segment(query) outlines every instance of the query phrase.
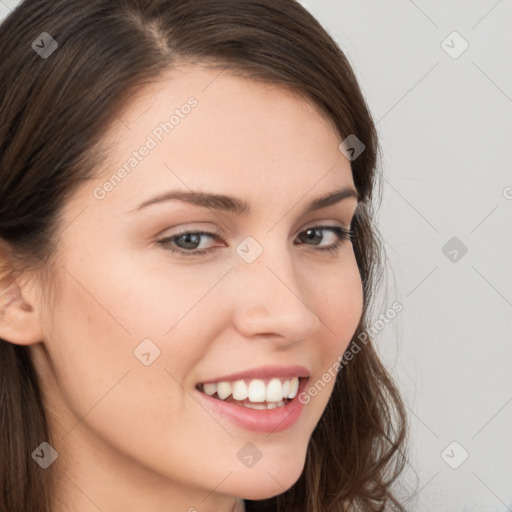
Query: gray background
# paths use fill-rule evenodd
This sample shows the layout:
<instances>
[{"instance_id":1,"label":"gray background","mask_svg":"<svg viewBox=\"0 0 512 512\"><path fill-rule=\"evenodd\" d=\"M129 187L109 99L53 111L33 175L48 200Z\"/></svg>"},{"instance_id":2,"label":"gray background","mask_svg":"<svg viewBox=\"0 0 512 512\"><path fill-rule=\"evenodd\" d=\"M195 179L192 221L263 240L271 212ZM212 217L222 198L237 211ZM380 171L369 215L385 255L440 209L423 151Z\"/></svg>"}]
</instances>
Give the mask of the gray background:
<instances>
[{"instance_id":1,"label":"gray background","mask_svg":"<svg viewBox=\"0 0 512 512\"><path fill-rule=\"evenodd\" d=\"M381 289L374 311L376 321L397 300L404 309L381 329L376 339L377 347L404 395L410 420L410 459L398 490L402 496L412 496L406 508L415 512L500 512L512 509L512 334L512 155L512 0L451 1L389 0L385 2L345 0L303 0L303 4L321 21L346 54L355 70L378 129L384 156L380 169L383 175L383 197L378 216L388 255L388 284ZM16 1L0 0L0 20L17 5Z\"/></svg>"}]
</instances>

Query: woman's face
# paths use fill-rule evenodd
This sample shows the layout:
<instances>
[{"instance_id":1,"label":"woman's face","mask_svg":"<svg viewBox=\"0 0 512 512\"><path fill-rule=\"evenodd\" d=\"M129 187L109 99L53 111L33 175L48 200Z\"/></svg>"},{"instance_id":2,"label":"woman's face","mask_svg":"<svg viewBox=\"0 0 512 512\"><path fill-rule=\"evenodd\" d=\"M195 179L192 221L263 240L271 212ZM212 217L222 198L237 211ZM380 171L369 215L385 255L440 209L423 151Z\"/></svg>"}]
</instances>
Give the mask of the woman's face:
<instances>
[{"instance_id":1,"label":"woman's face","mask_svg":"<svg viewBox=\"0 0 512 512\"><path fill-rule=\"evenodd\" d=\"M60 481L74 510L142 509L147 510L230 510L234 497L264 499L284 492L294 484L303 470L308 441L327 404L334 386L333 369L352 337L362 313L362 285L350 239L341 239L338 249L330 251L340 239L334 228L349 228L358 200L349 196L321 208L305 211L315 199L348 188L355 190L350 163L337 148L341 141L327 120L307 101L278 86L259 83L198 66L183 66L165 74L159 83L146 87L117 118L104 141L112 146L109 159L93 182L84 183L66 203L58 249L58 294L52 307L42 310L44 341L31 347L42 382L60 463L70 480ZM275 375L283 386L288 366L302 366L309 376L308 387L324 377L323 389L308 398L269 410L257 410L211 398L195 386L254 370L268 383ZM157 196L172 191L230 196L231 201L212 201L208 207L176 199L139 206ZM261 382L244 381L255 398ZM250 212L225 207L242 201L248 204ZM258 368L276 366L260 375ZM307 231L315 225L332 228ZM292 368L288 377L301 374Z\"/></svg>"}]
</instances>

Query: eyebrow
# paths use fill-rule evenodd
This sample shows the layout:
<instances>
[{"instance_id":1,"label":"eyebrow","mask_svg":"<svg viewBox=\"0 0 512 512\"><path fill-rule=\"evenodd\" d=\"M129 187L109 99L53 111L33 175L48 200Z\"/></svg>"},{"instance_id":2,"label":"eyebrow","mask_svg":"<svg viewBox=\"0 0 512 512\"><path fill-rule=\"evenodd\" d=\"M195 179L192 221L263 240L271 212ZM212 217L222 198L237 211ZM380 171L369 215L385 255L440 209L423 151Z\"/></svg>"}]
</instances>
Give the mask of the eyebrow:
<instances>
[{"instance_id":1,"label":"eyebrow","mask_svg":"<svg viewBox=\"0 0 512 512\"><path fill-rule=\"evenodd\" d=\"M242 199L219 194L188 191L170 190L145 201L129 212L138 211L148 206L172 200L176 200L202 207L228 212L239 215L246 216L251 213L251 205ZM359 194L353 187L343 187L343 188L330 192L319 197L307 204L301 213L304 215L323 208L330 206L339 202L346 198L353 197L359 200Z\"/></svg>"}]
</instances>

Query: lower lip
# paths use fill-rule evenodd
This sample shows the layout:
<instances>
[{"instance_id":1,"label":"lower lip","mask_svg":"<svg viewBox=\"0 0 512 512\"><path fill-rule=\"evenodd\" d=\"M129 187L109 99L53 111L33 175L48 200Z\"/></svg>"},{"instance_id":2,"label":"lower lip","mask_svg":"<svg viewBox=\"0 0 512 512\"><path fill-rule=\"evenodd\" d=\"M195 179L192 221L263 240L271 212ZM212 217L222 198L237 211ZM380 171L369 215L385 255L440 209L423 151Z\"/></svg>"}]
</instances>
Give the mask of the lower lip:
<instances>
[{"instance_id":1,"label":"lower lip","mask_svg":"<svg viewBox=\"0 0 512 512\"><path fill-rule=\"evenodd\" d=\"M252 431L271 433L275 433L283 431L289 428L298 421L304 406L298 399L301 392L305 389L308 379L301 379L297 393L286 405L273 409L260 410L252 409L217 399L197 390L196 391L211 410L212 410L218 415L225 417L242 428Z\"/></svg>"}]
</instances>

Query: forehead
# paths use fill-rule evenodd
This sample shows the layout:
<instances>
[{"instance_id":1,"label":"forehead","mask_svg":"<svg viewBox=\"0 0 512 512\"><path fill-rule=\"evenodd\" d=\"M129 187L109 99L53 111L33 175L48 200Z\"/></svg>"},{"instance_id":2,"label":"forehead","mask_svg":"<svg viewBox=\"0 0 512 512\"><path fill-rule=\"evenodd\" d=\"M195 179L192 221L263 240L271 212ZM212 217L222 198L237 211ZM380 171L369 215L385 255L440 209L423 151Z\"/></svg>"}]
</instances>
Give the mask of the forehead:
<instances>
[{"instance_id":1,"label":"forehead","mask_svg":"<svg viewBox=\"0 0 512 512\"><path fill-rule=\"evenodd\" d=\"M209 62L199 63L191 63L184 61L179 61L174 65L164 70L156 77L150 79L143 85L138 87L132 96L122 108L124 115L132 115L145 109L142 102L163 101L168 101L170 105L183 94L215 98L220 98L224 93L228 93L228 99L234 102L242 95L261 95L267 93L267 100L272 95L281 94L282 100L286 96L290 99L308 103L312 110L316 110L315 102L305 92L288 84L280 83L269 78L250 76L247 71ZM237 92L237 96L232 96L233 92Z\"/></svg>"},{"instance_id":2,"label":"forehead","mask_svg":"<svg viewBox=\"0 0 512 512\"><path fill-rule=\"evenodd\" d=\"M106 183L121 169L122 179L109 192L106 203L116 204L124 209L139 202L141 197L169 188L194 189L202 188L237 196L270 198L269 191L287 195L293 189L297 200L318 184L317 194L344 184L353 184L350 164L337 148L340 141L331 121L319 111L313 103L292 90L278 85L254 81L219 69L195 65L171 68L157 80L140 89L116 116L103 141L108 150L108 158L98 174L97 184Z\"/></svg>"},{"instance_id":3,"label":"forehead","mask_svg":"<svg viewBox=\"0 0 512 512\"><path fill-rule=\"evenodd\" d=\"M297 132L307 132L314 140L318 134L325 138L325 133L320 134L319 130L332 132L333 137L337 136L333 121L321 112L316 104L302 92L285 85L258 81L242 76L236 71L204 65L182 64L164 71L157 79L138 89L121 111L116 114L105 138L116 141L116 148L122 148L122 140L130 141L134 136L148 134L159 123L169 121L174 112L180 117L172 122L177 126L185 117L189 117L187 112L180 112L193 97L198 107L193 109L194 128L198 125L216 125L216 130L209 134L212 138L226 133L234 126L249 126L261 122L268 128L261 133L269 132L278 125L284 135L288 135L290 127L294 125ZM254 137L252 130L249 134Z\"/></svg>"}]
</instances>

